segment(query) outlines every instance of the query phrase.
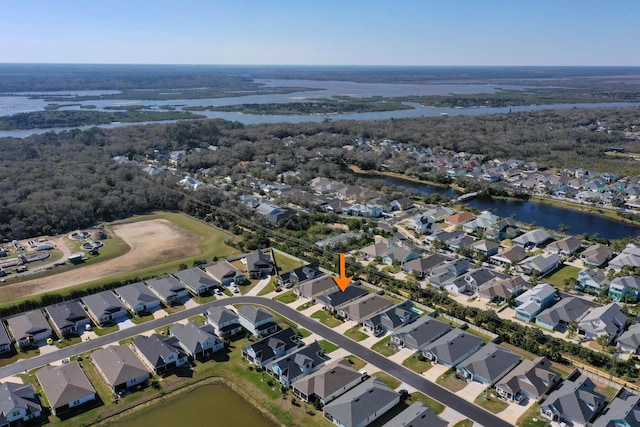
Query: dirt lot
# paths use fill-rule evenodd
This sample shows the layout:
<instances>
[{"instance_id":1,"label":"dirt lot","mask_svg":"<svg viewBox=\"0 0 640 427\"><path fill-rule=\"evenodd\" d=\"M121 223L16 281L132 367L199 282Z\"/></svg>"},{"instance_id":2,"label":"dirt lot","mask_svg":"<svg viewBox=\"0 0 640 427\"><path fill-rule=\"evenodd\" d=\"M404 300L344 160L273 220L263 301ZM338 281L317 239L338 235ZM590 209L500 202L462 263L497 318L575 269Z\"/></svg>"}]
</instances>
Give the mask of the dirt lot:
<instances>
[{"instance_id":1,"label":"dirt lot","mask_svg":"<svg viewBox=\"0 0 640 427\"><path fill-rule=\"evenodd\" d=\"M85 266L80 266L76 269L55 275L0 287L0 302L4 302L71 286L148 266L162 263L167 261L199 254L202 237L192 233L164 219L157 219L113 226L112 230L130 246L130 251L119 257L99 263ZM63 239L56 239L57 246L61 248L63 244Z\"/></svg>"}]
</instances>

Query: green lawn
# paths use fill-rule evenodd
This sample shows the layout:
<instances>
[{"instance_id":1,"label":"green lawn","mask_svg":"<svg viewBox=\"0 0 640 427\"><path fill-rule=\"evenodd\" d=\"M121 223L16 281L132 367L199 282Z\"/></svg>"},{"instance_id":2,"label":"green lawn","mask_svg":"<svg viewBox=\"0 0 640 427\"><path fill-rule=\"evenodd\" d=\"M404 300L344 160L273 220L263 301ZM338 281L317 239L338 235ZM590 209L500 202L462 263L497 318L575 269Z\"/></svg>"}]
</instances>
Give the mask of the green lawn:
<instances>
[{"instance_id":1,"label":"green lawn","mask_svg":"<svg viewBox=\"0 0 640 427\"><path fill-rule=\"evenodd\" d=\"M25 349L20 351L16 351L15 348L12 352L4 354L0 356L0 367L6 366L21 359L25 359L33 357L40 355L40 350L37 348L33 348Z\"/></svg>"},{"instance_id":2,"label":"green lawn","mask_svg":"<svg viewBox=\"0 0 640 427\"><path fill-rule=\"evenodd\" d=\"M357 325L345 331L344 335L352 339L353 340L358 342L368 338L368 335L360 330L360 327Z\"/></svg>"},{"instance_id":3,"label":"green lawn","mask_svg":"<svg viewBox=\"0 0 640 427\"><path fill-rule=\"evenodd\" d=\"M297 300L297 295L291 290L290 290L275 297L276 300L284 304L289 304Z\"/></svg>"},{"instance_id":4,"label":"green lawn","mask_svg":"<svg viewBox=\"0 0 640 427\"><path fill-rule=\"evenodd\" d=\"M550 425L546 420L541 417L540 412L540 406L537 402L530 406L517 420L516 425L520 427L546 427ZM534 422L534 418L536 419Z\"/></svg>"},{"instance_id":5,"label":"green lawn","mask_svg":"<svg viewBox=\"0 0 640 427\"><path fill-rule=\"evenodd\" d=\"M145 315L136 315L131 318L132 322L136 324L140 324L154 319L154 318L153 314L147 314Z\"/></svg>"},{"instance_id":6,"label":"green lawn","mask_svg":"<svg viewBox=\"0 0 640 427\"><path fill-rule=\"evenodd\" d=\"M330 353L340 348L339 347L333 343L326 340L321 340L317 342L326 354Z\"/></svg>"},{"instance_id":7,"label":"green lawn","mask_svg":"<svg viewBox=\"0 0 640 427\"><path fill-rule=\"evenodd\" d=\"M495 395L495 391L489 390L486 395L486 400L485 397L485 393L480 394L474 401L475 404L495 414L499 413L505 410L509 405L507 402L499 398Z\"/></svg>"},{"instance_id":8,"label":"green lawn","mask_svg":"<svg viewBox=\"0 0 640 427\"><path fill-rule=\"evenodd\" d=\"M96 334L96 335L101 336L105 335L109 333L115 332L119 330L119 328L118 324L114 324L114 325L102 327L97 327L93 328L93 332L97 333Z\"/></svg>"},{"instance_id":9,"label":"green lawn","mask_svg":"<svg viewBox=\"0 0 640 427\"><path fill-rule=\"evenodd\" d=\"M203 296L195 296L191 298L199 304L203 304L217 300L216 296L213 294L209 295Z\"/></svg>"},{"instance_id":10,"label":"green lawn","mask_svg":"<svg viewBox=\"0 0 640 427\"><path fill-rule=\"evenodd\" d=\"M456 423L453 427L472 427L474 423L472 420L468 419L464 419Z\"/></svg>"},{"instance_id":11,"label":"green lawn","mask_svg":"<svg viewBox=\"0 0 640 427\"><path fill-rule=\"evenodd\" d=\"M268 284L262 289L258 292L257 296L263 296L270 293L275 291L275 285L276 279L272 278Z\"/></svg>"},{"instance_id":12,"label":"green lawn","mask_svg":"<svg viewBox=\"0 0 640 427\"><path fill-rule=\"evenodd\" d=\"M368 364L363 360L357 357L352 355L347 355L349 356L345 356L345 359L349 361L351 364L352 368L358 371Z\"/></svg>"},{"instance_id":13,"label":"green lawn","mask_svg":"<svg viewBox=\"0 0 640 427\"><path fill-rule=\"evenodd\" d=\"M455 369L450 369L439 377L436 381L436 383L442 386L455 393L456 392L462 389L468 384L463 380L456 378L456 373Z\"/></svg>"},{"instance_id":14,"label":"green lawn","mask_svg":"<svg viewBox=\"0 0 640 427\"><path fill-rule=\"evenodd\" d=\"M301 311L305 310L314 305L314 303L313 301L309 301L301 305L296 308L297 311Z\"/></svg>"},{"instance_id":15,"label":"green lawn","mask_svg":"<svg viewBox=\"0 0 640 427\"><path fill-rule=\"evenodd\" d=\"M371 349L387 357L392 355L396 352L394 348L389 345L390 343L391 337L390 335L375 343L371 348Z\"/></svg>"},{"instance_id":16,"label":"green lawn","mask_svg":"<svg viewBox=\"0 0 640 427\"><path fill-rule=\"evenodd\" d=\"M413 355L402 361L402 365L415 372L421 374L429 369L433 366L431 362L427 360L421 360L417 355Z\"/></svg>"},{"instance_id":17,"label":"green lawn","mask_svg":"<svg viewBox=\"0 0 640 427\"><path fill-rule=\"evenodd\" d=\"M571 278L577 278L578 273L580 269L576 267L568 265L566 265L555 271L551 276L544 278L543 281L548 283L559 289L564 289L564 280Z\"/></svg>"},{"instance_id":18,"label":"green lawn","mask_svg":"<svg viewBox=\"0 0 640 427\"><path fill-rule=\"evenodd\" d=\"M297 333L303 338L305 338L311 335L311 333L309 330L302 328L297 328Z\"/></svg>"},{"instance_id":19,"label":"green lawn","mask_svg":"<svg viewBox=\"0 0 640 427\"><path fill-rule=\"evenodd\" d=\"M422 402L435 413L439 414L444 411L445 407L444 405L440 403L428 396L420 392L414 392L408 397L406 404L410 405L415 402Z\"/></svg>"},{"instance_id":20,"label":"green lawn","mask_svg":"<svg viewBox=\"0 0 640 427\"><path fill-rule=\"evenodd\" d=\"M322 309L309 316L312 318L317 319L326 326L331 327L329 328L334 328L340 325L342 323L336 319L329 313Z\"/></svg>"},{"instance_id":21,"label":"green lawn","mask_svg":"<svg viewBox=\"0 0 640 427\"><path fill-rule=\"evenodd\" d=\"M285 273L290 271L296 268L302 267L304 264L294 259L280 253L276 251L273 251L276 264L278 268L278 273Z\"/></svg>"},{"instance_id":22,"label":"green lawn","mask_svg":"<svg viewBox=\"0 0 640 427\"><path fill-rule=\"evenodd\" d=\"M390 375L385 372L380 371L372 374L370 375L373 377L377 377L381 379L386 385L392 389L395 389L401 385L402 383L401 381Z\"/></svg>"},{"instance_id":23,"label":"green lawn","mask_svg":"<svg viewBox=\"0 0 640 427\"><path fill-rule=\"evenodd\" d=\"M190 317L188 320L188 321L202 325L205 324L206 320L205 316L201 315L195 315L197 316Z\"/></svg>"}]
</instances>

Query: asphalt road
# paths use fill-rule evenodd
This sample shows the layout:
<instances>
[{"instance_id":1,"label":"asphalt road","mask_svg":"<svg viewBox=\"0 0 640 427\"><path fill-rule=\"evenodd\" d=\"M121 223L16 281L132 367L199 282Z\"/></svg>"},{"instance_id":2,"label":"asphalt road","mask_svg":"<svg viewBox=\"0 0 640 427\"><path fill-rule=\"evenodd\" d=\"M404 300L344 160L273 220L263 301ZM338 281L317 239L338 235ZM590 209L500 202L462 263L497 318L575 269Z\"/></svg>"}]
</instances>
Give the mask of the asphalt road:
<instances>
[{"instance_id":1,"label":"asphalt road","mask_svg":"<svg viewBox=\"0 0 640 427\"><path fill-rule=\"evenodd\" d=\"M320 323L277 301L262 297L244 296L234 296L205 304L123 330L109 334L46 354L15 362L7 366L0 368L0 379L37 368L52 362L114 343L127 338L189 318L212 308L230 304L249 303L262 305L269 308L296 323L301 327L307 329L332 342L358 357L378 367L382 370L447 406L457 411L467 417L487 427L510 427L511 425L493 414L461 398L442 387L425 379L412 371L400 365L336 332Z\"/></svg>"}]
</instances>

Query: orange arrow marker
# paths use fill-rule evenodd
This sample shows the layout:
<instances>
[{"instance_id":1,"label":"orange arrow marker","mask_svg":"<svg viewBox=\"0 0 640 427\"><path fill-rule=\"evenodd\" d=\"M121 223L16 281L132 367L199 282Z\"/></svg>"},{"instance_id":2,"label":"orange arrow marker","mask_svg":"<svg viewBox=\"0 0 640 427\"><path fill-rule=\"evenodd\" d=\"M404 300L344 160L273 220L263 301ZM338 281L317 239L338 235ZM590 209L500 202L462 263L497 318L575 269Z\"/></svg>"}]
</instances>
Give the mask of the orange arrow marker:
<instances>
[{"instance_id":1,"label":"orange arrow marker","mask_svg":"<svg viewBox=\"0 0 640 427\"><path fill-rule=\"evenodd\" d=\"M345 254L340 252L339 257L339 271L340 277L332 277L341 291L344 292L350 283L353 277L346 277L345 258Z\"/></svg>"}]
</instances>

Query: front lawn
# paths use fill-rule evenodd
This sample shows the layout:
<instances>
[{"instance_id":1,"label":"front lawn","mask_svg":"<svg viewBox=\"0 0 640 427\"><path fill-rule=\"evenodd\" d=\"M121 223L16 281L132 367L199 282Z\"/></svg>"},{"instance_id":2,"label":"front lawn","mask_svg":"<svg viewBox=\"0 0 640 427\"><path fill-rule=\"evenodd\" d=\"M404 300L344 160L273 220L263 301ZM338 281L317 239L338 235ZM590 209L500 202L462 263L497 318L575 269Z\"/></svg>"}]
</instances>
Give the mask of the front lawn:
<instances>
[{"instance_id":1,"label":"front lawn","mask_svg":"<svg viewBox=\"0 0 640 427\"><path fill-rule=\"evenodd\" d=\"M559 289L564 289L565 284L565 280L571 278L576 279L580 269L576 267L569 265L564 265L548 277L544 278L544 282L546 282Z\"/></svg>"},{"instance_id":2,"label":"front lawn","mask_svg":"<svg viewBox=\"0 0 640 427\"><path fill-rule=\"evenodd\" d=\"M468 419L464 419L456 423L453 427L472 427L474 423L472 420Z\"/></svg>"},{"instance_id":3,"label":"front lawn","mask_svg":"<svg viewBox=\"0 0 640 427\"><path fill-rule=\"evenodd\" d=\"M371 349L387 357L392 355L396 352L394 348L390 346L391 335L390 335L375 343L371 348Z\"/></svg>"},{"instance_id":4,"label":"front lawn","mask_svg":"<svg viewBox=\"0 0 640 427\"><path fill-rule=\"evenodd\" d=\"M509 405L507 402L499 398L495 395L495 391L490 390L486 393L486 397L484 392L477 397L474 402L477 405L495 414L499 413L505 410Z\"/></svg>"},{"instance_id":5,"label":"front lawn","mask_svg":"<svg viewBox=\"0 0 640 427\"><path fill-rule=\"evenodd\" d=\"M321 323L330 328L334 328L340 325L342 323L338 319L334 318L331 314L326 311L322 309L310 315L311 318L318 319Z\"/></svg>"},{"instance_id":6,"label":"front lawn","mask_svg":"<svg viewBox=\"0 0 640 427\"><path fill-rule=\"evenodd\" d=\"M327 355L328 354L340 348L339 347L333 343L326 340L321 340L317 342Z\"/></svg>"},{"instance_id":7,"label":"front lawn","mask_svg":"<svg viewBox=\"0 0 640 427\"><path fill-rule=\"evenodd\" d=\"M420 392L415 392L410 394L410 395L406 402L409 406L415 402L422 402L426 406L431 409L434 413L439 414L443 412L446 406L442 404Z\"/></svg>"},{"instance_id":8,"label":"front lawn","mask_svg":"<svg viewBox=\"0 0 640 427\"><path fill-rule=\"evenodd\" d=\"M263 296L275 291L275 281L276 281L275 277L270 280L270 281L263 289L258 292L257 296Z\"/></svg>"},{"instance_id":9,"label":"front lawn","mask_svg":"<svg viewBox=\"0 0 640 427\"><path fill-rule=\"evenodd\" d=\"M358 342L368 338L368 335L361 331L359 326L357 325L345 331L344 335L353 340Z\"/></svg>"},{"instance_id":10,"label":"front lawn","mask_svg":"<svg viewBox=\"0 0 640 427\"><path fill-rule=\"evenodd\" d=\"M291 290L275 297L276 300L284 304L289 304L297 300L297 295Z\"/></svg>"},{"instance_id":11,"label":"front lawn","mask_svg":"<svg viewBox=\"0 0 640 427\"><path fill-rule=\"evenodd\" d=\"M416 355L412 355L403 361L402 365L415 372L421 374L426 371L430 369L433 365L429 360L424 359L422 360L420 356Z\"/></svg>"},{"instance_id":12,"label":"front lawn","mask_svg":"<svg viewBox=\"0 0 640 427\"><path fill-rule=\"evenodd\" d=\"M114 332L118 331L119 329L118 323L113 325L101 327L97 327L93 328L93 332L97 334L95 335L101 336Z\"/></svg>"},{"instance_id":13,"label":"front lawn","mask_svg":"<svg viewBox=\"0 0 640 427\"><path fill-rule=\"evenodd\" d=\"M309 308L314 305L314 303L313 301L309 301L301 305L296 308L297 311L303 311Z\"/></svg>"},{"instance_id":14,"label":"front lawn","mask_svg":"<svg viewBox=\"0 0 640 427\"><path fill-rule=\"evenodd\" d=\"M540 406L537 402L530 406L517 420L516 425L520 427L546 427L550 425L545 419L541 417L540 412Z\"/></svg>"},{"instance_id":15,"label":"front lawn","mask_svg":"<svg viewBox=\"0 0 640 427\"><path fill-rule=\"evenodd\" d=\"M351 365L354 370L358 371L368 364L363 360L353 355L347 355L349 356L345 356L345 359L350 362Z\"/></svg>"},{"instance_id":16,"label":"front lawn","mask_svg":"<svg viewBox=\"0 0 640 427\"><path fill-rule=\"evenodd\" d=\"M450 369L440 376L436 381L436 383L446 388L454 393L463 389L467 384L467 382L463 380L456 377L456 373L455 369Z\"/></svg>"},{"instance_id":17,"label":"front lawn","mask_svg":"<svg viewBox=\"0 0 640 427\"><path fill-rule=\"evenodd\" d=\"M402 382L394 377L390 375L385 372L380 371L372 374L370 375L373 377L377 377L381 379L388 387L395 390L397 388L402 384Z\"/></svg>"}]
</instances>

